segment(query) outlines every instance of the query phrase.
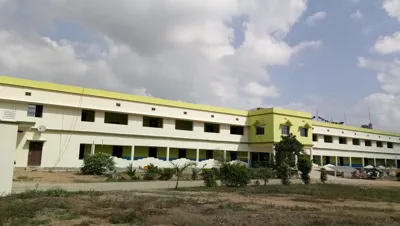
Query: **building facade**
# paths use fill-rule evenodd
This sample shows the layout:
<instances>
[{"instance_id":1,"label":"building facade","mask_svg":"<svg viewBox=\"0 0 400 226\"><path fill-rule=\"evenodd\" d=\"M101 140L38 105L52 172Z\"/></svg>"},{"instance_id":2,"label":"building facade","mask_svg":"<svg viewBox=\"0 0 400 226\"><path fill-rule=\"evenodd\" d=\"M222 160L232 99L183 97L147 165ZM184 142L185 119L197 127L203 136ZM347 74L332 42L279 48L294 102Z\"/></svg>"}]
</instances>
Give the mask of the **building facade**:
<instances>
[{"instance_id":1,"label":"building facade","mask_svg":"<svg viewBox=\"0 0 400 226\"><path fill-rule=\"evenodd\" d=\"M171 167L170 161L178 162L197 161L199 166L212 167L216 151L222 152L233 161L239 161L252 167L267 164L273 156L275 144L280 141L282 135L293 133L304 146L306 154L312 156L313 161L319 164L333 164L359 167L363 165L388 165L398 166L397 155L400 151L400 134L314 121L311 114L278 108L259 108L247 111L235 110L125 94L1 76L0 81L0 131L9 131L2 138L4 142L17 140L13 154L16 167L34 166L39 167L81 167L84 157L96 152L104 152L114 156L118 167L124 167L131 163L136 167L142 167L151 163L163 167ZM12 124L16 132L10 128Z\"/></svg>"}]
</instances>

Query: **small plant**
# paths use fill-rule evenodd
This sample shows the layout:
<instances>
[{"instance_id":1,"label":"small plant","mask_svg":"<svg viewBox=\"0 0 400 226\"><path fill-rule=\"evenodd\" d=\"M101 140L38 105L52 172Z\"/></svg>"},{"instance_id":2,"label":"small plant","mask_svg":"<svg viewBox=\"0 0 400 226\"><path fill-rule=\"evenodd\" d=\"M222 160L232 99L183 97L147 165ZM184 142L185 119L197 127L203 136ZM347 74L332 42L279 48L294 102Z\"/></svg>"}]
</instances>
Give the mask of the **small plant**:
<instances>
[{"instance_id":1,"label":"small plant","mask_svg":"<svg viewBox=\"0 0 400 226\"><path fill-rule=\"evenodd\" d=\"M156 180L160 177L161 171L158 167L153 164L149 164L145 169L145 173L143 177L144 180Z\"/></svg>"},{"instance_id":2,"label":"small plant","mask_svg":"<svg viewBox=\"0 0 400 226\"><path fill-rule=\"evenodd\" d=\"M191 180L197 180L199 179L199 175L202 170L207 165L203 165L203 166L202 168L198 168L194 167L192 169Z\"/></svg>"},{"instance_id":3,"label":"small plant","mask_svg":"<svg viewBox=\"0 0 400 226\"><path fill-rule=\"evenodd\" d=\"M327 180L327 173L325 169L323 168L321 168L320 179L320 180L324 185Z\"/></svg>"},{"instance_id":4,"label":"small plant","mask_svg":"<svg viewBox=\"0 0 400 226\"><path fill-rule=\"evenodd\" d=\"M81 168L81 172L84 174L97 175L101 175L108 171L113 171L115 168L115 163L111 156L105 153L103 153L99 152L88 156L83 159L83 165Z\"/></svg>"},{"instance_id":5,"label":"small plant","mask_svg":"<svg viewBox=\"0 0 400 226\"><path fill-rule=\"evenodd\" d=\"M172 168L162 168L160 171L160 175L159 179L162 180L168 180L172 179L172 178L174 174L174 169Z\"/></svg>"},{"instance_id":6,"label":"small plant","mask_svg":"<svg viewBox=\"0 0 400 226\"><path fill-rule=\"evenodd\" d=\"M280 179L281 179L281 183L284 185L289 185L290 183L290 168L288 164L282 163L281 165L277 167L277 174Z\"/></svg>"},{"instance_id":7,"label":"small plant","mask_svg":"<svg viewBox=\"0 0 400 226\"><path fill-rule=\"evenodd\" d=\"M178 188L179 181L182 176L182 174L187 168L192 166L196 166L198 164L195 162L189 161L190 162L186 162L184 165L180 166L179 165L172 162L171 163L173 166L174 173L176 177L176 184L175 189L179 189Z\"/></svg>"},{"instance_id":8,"label":"small plant","mask_svg":"<svg viewBox=\"0 0 400 226\"><path fill-rule=\"evenodd\" d=\"M140 179L138 175L136 175L136 170L133 166L131 162L127 167L125 172L126 174L127 175L128 175L131 180L138 180Z\"/></svg>"},{"instance_id":9,"label":"small plant","mask_svg":"<svg viewBox=\"0 0 400 226\"><path fill-rule=\"evenodd\" d=\"M250 183L251 176L250 173L249 169L245 165L238 163L222 163L221 166L220 171L220 175L221 183L229 187L241 187L245 186Z\"/></svg>"},{"instance_id":10,"label":"small plant","mask_svg":"<svg viewBox=\"0 0 400 226\"><path fill-rule=\"evenodd\" d=\"M264 181L264 186L266 186L269 181L269 179L273 178L275 174L273 170L270 168L261 168L259 169L258 170L258 178L263 179Z\"/></svg>"},{"instance_id":11,"label":"small plant","mask_svg":"<svg viewBox=\"0 0 400 226\"><path fill-rule=\"evenodd\" d=\"M301 180L302 180L304 184L310 184L311 179L310 178L309 173L311 172L312 168L312 162L304 157L301 157L298 161L298 168L301 173Z\"/></svg>"},{"instance_id":12,"label":"small plant","mask_svg":"<svg viewBox=\"0 0 400 226\"><path fill-rule=\"evenodd\" d=\"M216 179L216 177L215 173L213 169L207 169L203 168L201 171L201 175L203 179L205 187L213 187L217 186Z\"/></svg>"}]
</instances>

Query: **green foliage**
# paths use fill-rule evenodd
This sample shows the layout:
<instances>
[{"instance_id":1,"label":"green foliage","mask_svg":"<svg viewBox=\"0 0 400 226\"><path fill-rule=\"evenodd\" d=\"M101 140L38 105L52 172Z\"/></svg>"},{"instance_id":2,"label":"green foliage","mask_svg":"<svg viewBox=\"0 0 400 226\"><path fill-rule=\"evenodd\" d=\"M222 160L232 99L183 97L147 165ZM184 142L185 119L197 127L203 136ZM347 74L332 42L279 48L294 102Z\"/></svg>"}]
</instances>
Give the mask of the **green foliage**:
<instances>
[{"instance_id":1,"label":"green foliage","mask_svg":"<svg viewBox=\"0 0 400 226\"><path fill-rule=\"evenodd\" d=\"M199 174L201 170L202 169L192 168L191 180L197 180L199 176Z\"/></svg>"},{"instance_id":2,"label":"green foliage","mask_svg":"<svg viewBox=\"0 0 400 226\"><path fill-rule=\"evenodd\" d=\"M303 155L298 161L298 168L301 173L301 178L304 184L310 184L310 178L309 173L311 172L312 168L312 162L305 157Z\"/></svg>"},{"instance_id":3,"label":"green foliage","mask_svg":"<svg viewBox=\"0 0 400 226\"><path fill-rule=\"evenodd\" d=\"M281 183L284 185L289 185L290 183L290 166L285 163L281 163L277 168L277 174L281 180Z\"/></svg>"},{"instance_id":4,"label":"green foliage","mask_svg":"<svg viewBox=\"0 0 400 226\"><path fill-rule=\"evenodd\" d=\"M84 174L97 175L101 175L105 173L107 171L111 171L115 169L115 163L111 156L105 153L103 153L99 152L88 156L83 159L83 165L81 168L81 172Z\"/></svg>"},{"instance_id":5,"label":"green foliage","mask_svg":"<svg viewBox=\"0 0 400 226\"><path fill-rule=\"evenodd\" d=\"M327 173L325 169L323 168L321 168L320 176L320 180L323 184L327 181L328 177L327 179Z\"/></svg>"},{"instance_id":6,"label":"green foliage","mask_svg":"<svg viewBox=\"0 0 400 226\"><path fill-rule=\"evenodd\" d=\"M147 167L147 171L146 169L144 176L143 177L144 180L156 180L160 177L161 173L161 171L158 167L153 164L149 164Z\"/></svg>"},{"instance_id":7,"label":"green foliage","mask_svg":"<svg viewBox=\"0 0 400 226\"><path fill-rule=\"evenodd\" d=\"M172 168L164 168L160 170L160 175L159 179L162 180L168 180L172 179L172 178L174 174L174 169Z\"/></svg>"},{"instance_id":8,"label":"green foliage","mask_svg":"<svg viewBox=\"0 0 400 226\"><path fill-rule=\"evenodd\" d=\"M251 176L250 173L249 169L245 165L238 163L223 163L220 169L220 175L221 183L229 187L240 187L245 186L250 183Z\"/></svg>"},{"instance_id":9,"label":"green foliage","mask_svg":"<svg viewBox=\"0 0 400 226\"><path fill-rule=\"evenodd\" d=\"M201 171L201 175L203 179L205 187L213 187L217 186L216 179L216 177L215 173L213 169L207 169L203 168Z\"/></svg>"},{"instance_id":10,"label":"green foliage","mask_svg":"<svg viewBox=\"0 0 400 226\"><path fill-rule=\"evenodd\" d=\"M176 184L175 189L179 189L178 188L179 181L182 176L183 173L187 168L198 165L197 164L197 163L192 161L188 161L190 162L187 162L183 165L181 166L172 162L171 163L174 167L173 166L174 173L176 177Z\"/></svg>"},{"instance_id":11,"label":"green foliage","mask_svg":"<svg viewBox=\"0 0 400 226\"><path fill-rule=\"evenodd\" d=\"M259 168L258 171L258 178L263 179L264 181L264 186L266 186L266 185L269 181L269 179L273 178L275 174L276 173L272 170L274 169L268 168Z\"/></svg>"},{"instance_id":12,"label":"green foliage","mask_svg":"<svg viewBox=\"0 0 400 226\"><path fill-rule=\"evenodd\" d=\"M136 174L136 170L133 166L131 162L126 168L125 172L127 176L128 175L129 176L131 180L138 180L141 178L137 175Z\"/></svg>"}]
</instances>

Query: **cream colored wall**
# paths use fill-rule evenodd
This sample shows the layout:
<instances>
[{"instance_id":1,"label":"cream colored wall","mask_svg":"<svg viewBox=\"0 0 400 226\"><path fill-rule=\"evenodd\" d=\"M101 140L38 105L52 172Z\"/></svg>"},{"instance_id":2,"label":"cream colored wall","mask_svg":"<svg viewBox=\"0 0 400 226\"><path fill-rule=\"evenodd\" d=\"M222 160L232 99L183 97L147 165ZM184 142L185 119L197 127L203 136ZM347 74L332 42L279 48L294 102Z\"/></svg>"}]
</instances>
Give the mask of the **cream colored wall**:
<instances>
[{"instance_id":1,"label":"cream colored wall","mask_svg":"<svg viewBox=\"0 0 400 226\"><path fill-rule=\"evenodd\" d=\"M17 124L6 124L0 122L0 139L1 137L0 148L1 155L0 162L0 197L11 193L12 187L13 176L14 164L14 156L17 137L16 134L17 134L18 126Z\"/></svg>"},{"instance_id":2,"label":"cream colored wall","mask_svg":"<svg viewBox=\"0 0 400 226\"><path fill-rule=\"evenodd\" d=\"M396 159L396 155L400 155L400 141L398 137L383 135L371 134L367 133L336 129L316 126L315 125L312 133L318 135L318 141L313 143L313 155L335 156L348 157L382 158L392 159ZM332 136L333 140L333 143L324 143L324 135ZM347 144L339 144L339 137L347 137ZM353 145L352 140L354 138L360 140L360 145ZM376 141L383 141L383 148L376 147ZM365 140L371 140L372 146L365 146ZM393 148L387 148L387 142L393 143Z\"/></svg>"}]
</instances>

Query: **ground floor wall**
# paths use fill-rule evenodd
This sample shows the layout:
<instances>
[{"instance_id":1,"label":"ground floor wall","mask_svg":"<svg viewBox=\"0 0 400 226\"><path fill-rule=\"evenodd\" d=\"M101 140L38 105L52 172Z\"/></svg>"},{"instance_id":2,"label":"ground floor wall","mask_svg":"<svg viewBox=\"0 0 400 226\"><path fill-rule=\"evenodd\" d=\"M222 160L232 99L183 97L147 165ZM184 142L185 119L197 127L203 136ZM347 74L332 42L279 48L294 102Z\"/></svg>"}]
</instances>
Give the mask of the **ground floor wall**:
<instances>
[{"instance_id":1,"label":"ground floor wall","mask_svg":"<svg viewBox=\"0 0 400 226\"><path fill-rule=\"evenodd\" d=\"M4 123L0 122L0 151L1 155L0 162L0 197L11 193L12 187L13 176L14 162L14 153L16 141L17 136L16 136L18 128L18 124Z\"/></svg>"}]
</instances>

